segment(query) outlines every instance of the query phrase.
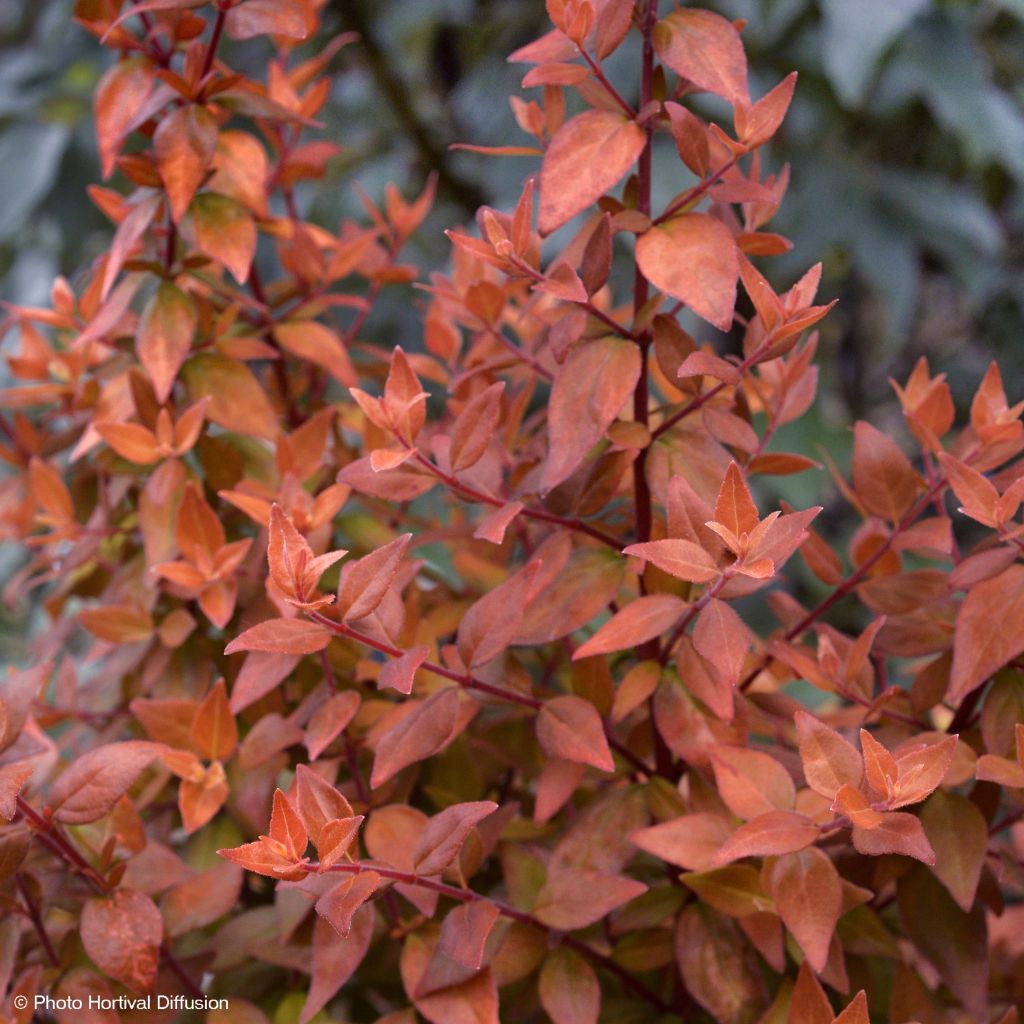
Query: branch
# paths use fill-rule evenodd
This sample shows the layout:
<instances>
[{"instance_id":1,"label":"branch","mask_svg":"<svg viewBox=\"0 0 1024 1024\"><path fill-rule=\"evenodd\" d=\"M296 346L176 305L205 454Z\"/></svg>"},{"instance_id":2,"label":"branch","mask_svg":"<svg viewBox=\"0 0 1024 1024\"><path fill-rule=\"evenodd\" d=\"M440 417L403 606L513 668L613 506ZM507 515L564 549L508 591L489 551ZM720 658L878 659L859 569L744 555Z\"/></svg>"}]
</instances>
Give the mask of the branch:
<instances>
[{"instance_id":1,"label":"branch","mask_svg":"<svg viewBox=\"0 0 1024 1024\"><path fill-rule=\"evenodd\" d=\"M468 903L483 900L491 902L502 916L545 932L553 942L558 942L588 958L597 966L613 974L620 979L625 986L663 1013L670 1011L669 1004L612 959L571 935L551 928L532 915L494 898L428 878L364 862L334 864L328 872L355 874L372 871L384 878L433 891L462 903ZM307 866L312 871L319 871L319 864L313 862Z\"/></svg>"}]
</instances>

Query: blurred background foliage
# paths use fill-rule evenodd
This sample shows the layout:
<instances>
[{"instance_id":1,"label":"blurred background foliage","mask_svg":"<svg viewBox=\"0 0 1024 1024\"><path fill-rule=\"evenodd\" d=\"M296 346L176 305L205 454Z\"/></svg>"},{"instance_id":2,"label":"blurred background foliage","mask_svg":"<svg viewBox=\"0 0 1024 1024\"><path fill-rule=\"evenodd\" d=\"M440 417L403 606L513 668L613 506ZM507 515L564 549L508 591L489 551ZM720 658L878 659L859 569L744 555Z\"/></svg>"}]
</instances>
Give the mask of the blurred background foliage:
<instances>
[{"instance_id":1,"label":"blurred background foliage","mask_svg":"<svg viewBox=\"0 0 1024 1024\"><path fill-rule=\"evenodd\" d=\"M773 226L795 242L791 254L770 261L768 274L782 287L819 258L826 268L821 295L841 300L822 331L820 401L779 445L811 453L820 442L846 465L852 416L899 428L887 377L903 378L921 354L946 373L961 401L972 392L990 359L999 358L1012 398L1020 395L1024 296L1024 0L704 0L703 5L748 22L744 35L750 56L752 93L759 97L794 67L801 72L793 107L769 159L793 165L790 192ZM515 125L506 97L517 92L525 66L506 63L506 54L545 31L544 0L326 0L325 36L354 29L362 40L340 52L324 135L344 146L328 177L297 197L310 218L334 228L343 215L362 215L352 178L376 199L390 180L412 195L432 168L440 173L439 203L410 255L425 272L443 267L449 254L442 228L469 223L481 202L507 209L516 201L523 176L537 167L533 158L489 158L448 149L455 140L491 145L528 142ZM105 248L112 229L85 197L86 185L99 180L90 96L108 58L71 19L72 0L0 0L0 298L17 303L44 303L55 273L73 275ZM364 340L415 347L419 342L414 291L397 289L386 293L364 332ZM628 97L636 97L634 53L626 46L610 60L608 72ZM257 69L267 53L256 43L226 49L226 59L241 70ZM686 186L674 159L657 179L664 199ZM819 474L806 474L795 485L820 499L824 488Z\"/></svg>"}]
</instances>

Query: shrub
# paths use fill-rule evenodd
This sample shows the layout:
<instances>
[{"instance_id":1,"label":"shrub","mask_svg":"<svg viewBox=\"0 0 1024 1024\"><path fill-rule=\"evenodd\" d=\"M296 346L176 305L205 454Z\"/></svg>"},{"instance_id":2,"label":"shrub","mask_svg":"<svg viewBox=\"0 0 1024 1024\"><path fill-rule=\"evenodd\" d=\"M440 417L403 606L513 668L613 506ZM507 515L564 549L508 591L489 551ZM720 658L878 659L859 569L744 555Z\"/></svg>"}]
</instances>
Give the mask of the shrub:
<instances>
[{"instance_id":1,"label":"shrub","mask_svg":"<svg viewBox=\"0 0 1024 1024\"><path fill-rule=\"evenodd\" d=\"M411 201L396 192L335 232L303 220L293 187L321 175L337 146L311 136L341 39L305 59L295 49L317 26L319 3L79 0L78 20L120 56L96 90L96 122L104 171L125 188L93 188L91 198L117 226L109 249L73 285L58 279L49 309L11 308L21 347L7 359L17 384L2 393L7 530L28 555L7 595L36 594L46 620L37 663L5 680L0 711L1 970L10 1020L70 1013L56 1001L103 995L124 1010L146 993L229 1000L210 1021L494 1021L501 1020L799 1022L1016 1020L1024 963L1020 868L1024 741L1021 405L1010 406L993 366L959 429L947 384L922 361L897 392L915 455L867 422L856 423L850 481L830 464L837 488L863 520L842 553L818 529L820 509L788 506L786 480L817 465L771 442L814 403L818 266L780 296L754 264L790 246L765 227L783 198L789 173L764 174L760 153L786 115L795 75L752 103L738 25L703 9L548 0L553 30L515 53L542 99L512 103L531 144L496 153L542 158L513 213L481 208L477 234L452 231L452 270L423 286L423 335L386 355L360 338L378 292L416 278L400 254L430 209L432 185ZM219 53L222 40L272 39L265 75L238 75ZM678 152L677 195L654 204L653 147ZM636 86L620 93L603 69L618 48L636 47ZM733 335L737 353L694 339L680 318Z\"/></svg>"}]
</instances>

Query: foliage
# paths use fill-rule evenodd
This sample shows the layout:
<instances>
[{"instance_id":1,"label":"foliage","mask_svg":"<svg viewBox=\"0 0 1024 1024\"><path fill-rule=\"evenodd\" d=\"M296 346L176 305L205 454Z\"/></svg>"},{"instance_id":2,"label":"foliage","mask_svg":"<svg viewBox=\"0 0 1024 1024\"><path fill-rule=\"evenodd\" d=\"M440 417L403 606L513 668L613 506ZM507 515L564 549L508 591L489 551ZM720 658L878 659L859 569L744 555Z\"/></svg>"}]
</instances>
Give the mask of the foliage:
<instances>
[{"instance_id":1,"label":"foliage","mask_svg":"<svg viewBox=\"0 0 1024 1024\"><path fill-rule=\"evenodd\" d=\"M895 390L907 426L899 440L861 420L854 425L850 478L828 465L860 524L842 553L817 532L818 506L796 509L776 496L816 463L777 440L816 400L820 264L780 294L758 268L791 246L769 227L789 180L761 163L791 104L795 74L751 98L740 26L711 11L609 0L549 0L553 28L513 53L533 98L512 101L526 143L471 150L540 160L510 213L483 205L474 232L451 230L451 268L420 283L419 333L385 354L362 334L380 296L417 278L401 254L427 218L436 182L408 200L395 188L332 231L303 218L295 188L321 179L337 145L317 135L332 57L350 36L305 55L322 1L79 0L78 21L120 57L97 85L94 111L103 171L119 184L89 193L115 227L109 246L74 286L58 277L48 306L10 307L12 386L3 392L4 514L30 557L7 594L39 594L49 622L34 665L5 679L0 698L0 964L7 1018L26 1024L35 1009L19 997L174 993L230 999L210 1021L477 1020L629 1021L1012 1021L1024 995L1020 865L1024 778L1024 570L1021 566L1024 428L993 364L959 428L949 385L922 360ZM270 54L259 74L238 74L220 53L225 37ZM732 333L738 353L693 338L682 319ZM632 51L633 85L620 88L604 69Z\"/></svg>"}]
</instances>

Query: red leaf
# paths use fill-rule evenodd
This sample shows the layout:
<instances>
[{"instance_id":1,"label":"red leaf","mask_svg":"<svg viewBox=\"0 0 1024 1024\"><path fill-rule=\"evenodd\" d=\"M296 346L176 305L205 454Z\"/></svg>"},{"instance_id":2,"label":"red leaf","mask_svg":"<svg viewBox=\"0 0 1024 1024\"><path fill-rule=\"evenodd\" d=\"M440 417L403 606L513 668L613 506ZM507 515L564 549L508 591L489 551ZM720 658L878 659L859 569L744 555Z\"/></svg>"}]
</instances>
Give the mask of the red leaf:
<instances>
[{"instance_id":1,"label":"red leaf","mask_svg":"<svg viewBox=\"0 0 1024 1024\"><path fill-rule=\"evenodd\" d=\"M695 313L722 331L728 331L732 324L739 273L738 251L731 232L721 221L702 213L684 213L652 228L638 238L636 248L636 258L641 271L654 286L666 294L683 302Z\"/></svg>"},{"instance_id":2,"label":"red leaf","mask_svg":"<svg viewBox=\"0 0 1024 1024\"><path fill-rule=\"evenodd\" d=\"M716 501L714 520L727 528L738 539L745 533L749 534L757 527L759 520L758 512L739 466L734 461L729 464Z\"/></svg>"},{"instance_id":3,"label":"red leaf","mask_svg":"<svg viewBox=\"0 0 1024 1024\"><path fill-rule=\"evenodd\" d=\"M633 392L642 369L638 345L612 336L581 343L560 368L553 383L548 408L549 453L543 480L544 489L552 489L571 475L612 423Z\"/></svg>"},{"instance_id":4,"label":"red leaf","mask_svg":"<svg viewBox=\"0 0 1024 1024\"><path fill-rule=\"evenodd\" d=\"M170 201L173 218L177 223L183 217L197 189L203 180L214 156L218 134L217 122L204 107L194 104L174 108L160 122L153 137L156 164Z\"/></svg>"},{"instance_id":5,"label":"red leaf","mask_svg":"<svg viewBox=\"0 0 1024 1024\"><path fill-rule=\"evenodd\" d=\"M163 920L160 912L148 896L134 889L120 888L108 897L91 898L86 902L81 915L80 934L85 951L97 966L110 977L137 991L149 989L155 980L159 961L159 950L163 935Z\"/></svg>"},{"instance_id":6,"label":"red leaf","mask_svg":"<svg viewBox=\"0 0 1024 1024\"><path fill-rule=\"evenodd\" d=\"M797 79L797 72L793 71L784 80L750 108L743 119L743 128L739 129L740 139L750 149L761 145L773 137L781 124L790 105Z\"/></svg>"},{"instance_id":7,"label":"red leaf","mask_svg":"<svg viewBox=\"0 0 1024 1024\"><path fill-rule=\"evenodd\" d=\"M638 557L650 562L658 568L678 578L695 583L707 583L721 574L715 561L703 548L689 541L678 539L666 539L631 545L624 549L624 554Z\"/></svg>"},{"instance_id":8,"label":"red leaf","mask_svg":"<svg viewBox=\"0 0 1024 1024\"><path fill-rule=\"evenodd\" d=\"M916 858L926 864L933 865L936 858L918 818L906 812L885 812L881 823L869 830L855 826L852 831L852 841L858 852L867 855L900 854Z\"/></svg>"},{"instance_id":9,"label":"red leaf","mask_svg":"<svg viewBox=\"0 0 1024 1024\"><path fill-rule=\"evenodd\" d=\"M540 183L541 193L538 227L542 234L548 234L585 209L616 185L633 165L644 147L647 138L643 129L620 113L604 110L589 110L570 119L557 131L547 148L542 166Z\"/></svg>"},{"instance_id":10,"label":"red leaf","mask_svg":"<svg viewBox=\"0 0 1024 1024\"><path fill-rule=\"evenodd\" d=\"M485 944L499 913L497 907L487 899L478 898L459 905L450 911L443 922L439 939L439 949L458 964L475 971L480 969L483 963Z\"/></svg>"},{"instance_id":11,"label":"red leaf","mask_svg":"<svg viewBox=\"0 0 1024 1024\"><path fill-rule=\"evenodd\" d=\"M377 788L404 768L436 753L447 744L455 728L459 704L458 688L446 687L420 704L380 737L377 744L371 778L371 787Z\"/></svg>"},{"instance_id":12,"label":"red leaf","mask_svg":"<svg viewBox=\"0 0 1024 1024\"><path fill-rule=\"evenodd\" d=\"M310 759L315 761L345 728L360 707L360 695L352 689L331 695L314 713L307 724L305 742Z\"/></svg>"},{"instance_id":13,"label":"red leaf","mask_svg":"<svg viewBox=\"0 0 1024 1024\"><path fill-rule=\"evenodd\" d=\"M797 852L811 845L819 835L819 826L804 815L795 812L776 810L761 815L737 829L723 845L712 862L716 867L747 856L771 856Z\"/></svg>"},{"instance_id":14,"label":"red leaf","mask_svg":"<svg viewBox=\"0 0 1024 1024\"><path fill-rule=\"evenodd\" d=\"M280 36L301 40L307 38L309 30L306 13L307 7L301 0L245 0L228 11L225 26L228 35L234 40L246 40L263 35Z\"/></svg>"},{"instance_id":15,"label":"red leaf","mask_svg":"<svg viewBox=\"0 0 1024 1024\"><path fill-rule=\"evenodd\" d=\"M750 819L773 810L792 810L795 803L795 788L792 778L784 767L767 754L738 747L722 745L712 749L711 758L719 795L732 812L741 818Z\"/></svg>"},{"instance_id":16,"label":"red leaf","mask_svg":"<svg viewBox=\"0 0 1024 1024\"><path fill-rule=\"evenodd\" d=\"M382 667L377 679L378 688L382 690L392 688L403 694L408 694L412 692L416 671L428 657L430 650L425 644L406 650L399 658L390 660Z\"/></svg>"},{"instance_id":17,"label":"red leaf","mask_svg":"<svg viewBox=\"0 0 1024 1024\"><path fill-rule=\"evenodd\" d=\"M534 580L541 566L540 561L533 561L476 601L465 613L458 627L457 642L459 654L467 667L474 668L493 660L511 644L519 629L527 605L532 594Z\"/></svg>"},{"instance_id":18,"label":"red leaf","mask_svg":"<svg viewBox=\"0 0 1024 1024\"><path fill-rule=\"evenodd\" d=\"M848 784L854 788L859 788L864 772L861 756L856 749L835 731L805 711L798 711L795 716L801 760L808 785L816 792L831 799L842 785Z\"/></svg>"},{"instance_id":19,"label":"red leaf","mask_svg":"<svg viewBox=\"0 0 1024 1024\"><path fill-rule=\"evenodd\" d=\"M358 909L353 918L350 934L344 938L326 921L318 917L314 927L312 949L312 977L305 1003L299 1018L299 1024L307 1024L335 995L357 969L368 951L373 936L374 924L374 914L372 906L365 906Z\"/></svg>"},{"instance_id":20,"label":"red leaf","mask_svg":"<svg viewBox=\"0 0 1024 1024\"><path fill-rule=\"evenodd\" d=\"M490 800L456 804L447 808L429 820L412 854L413 867L415 872L421 875L435 875L444 870L458 855L465 840L477 823L498 809L498 805Z\"/></svg>"},{"instance_id":21,"label":"red leaf","mask_svg":"<svg viewBox=\"0 0 1024 1024\"><path fill-rule=\"evenodd\" d=\"M136 337L136 351L151 380L159 403L166 402L182 364L189 354L198 320L194 303L188 295L169 282L162 282L147 305L139 321Z\"/></svg>"},{"instance_id":22,"label":"red leaf","mask_svg":"<svg viewBox=\"0 0 1024 1024\"><path fill-rule=\"evenodd\" d=\"M686 609L686 603L676 596L669 594L653 594L637 598L618 611L595 634L576 650L573 656L574 661L595 655L608 653L634 647L662 634L674 625Z\"/></svg>"},{"instance_id":23,"label":"red leaf","mask_svg":"<svg viewBox=\"0 0 1024 1024\"><path fill-rule=\"evenodd\" d=\"M96 747L75 760L63 773L51 787L48 801L56 819L68 824L85 824L103 817L128 790L145 768L164 751L164 745L147 741L126 741Z\"/></svg>"},{"instance_id":24,"label":"red leaf","mask_svg":"<svg viewBox=\"0 0 1024 1024\"><path fill-rule=\"evenodd\" d=\"M321 830L331 821L351 818L353 814L352 807L343 795L312 768L300 764L296 770L296 790L297 809L306 832L315 845L319 847Z\"/></svg>"},{"instance_id":25,"label":"red leaf","mask_svg":"<svg viewBox=\"0 0 1024 1024\"><path fill-rule=\"evenodd\" d=\"M189 228L198 249L214 260L223 264L241 285L248 279L257 244L257 232L252 213L237 200L210 192L204 192L194 198L188 208Z\"/></svg>"},{"instance_id":26,"label":"red leaf","mask_svg":"<svg viewBox=\"0 0 1024 1024\"><path fill-rule=\"evenodd\" d=\"M601 720L593 704L581 697L567 695L546 700L535 721L538 742L548 756L590 765L600 770L610 772L614 770L614 763L606 738Z\"/></svg>"},{"instance_id":27,"label":"red leaf","mask_svg":"<svg viewBox=\"0 0 1024 1024\"><path fill-rule=\"evenodd\" d=\"M505 388L504 382L500 381L491 385L470 400L453 424L449 454L452 472L457 473L473 466L480 460L489 445L498 425L501 412L501 398Z\"/></svg>"},{"instance_id":28,"label":"red leaf","mask_svg":"<svg viewBox=\"0 0 1024 1024\"><path fill-rule=\"evenodd\" d=\"M338 594L338 610L342 621L354 621L369 615L380 605L395 579L412 535L407 533L358 560L343 565Z\"/></svg>"},{"instance_id":29,"label":"red leaf","mask_svg":"<svg viewBox=\"0 0 1024 1024\"><path fill-rule=\"evenodd\" d=\"M827 855L815 847L780 857L769 870L768 887L784 923L804 952L812 967L818 972L824 970L836 924L843 908L843 894L842 883L835 867Z\"/></svg>"},{"instance_id":30,"label":"red leaf","mask_svg":"<svg viewBox=\"0 0 1024 1024\"><path fill-rule=\"evenodd\" d=\"M225 654L248 650L284 654L307 654L321 651L330 643L332 633L316 623L300 619L272 619L258 624L245 631L225 648Z\"/></svg>"},{"instance_id":31,"label":"red leaf","mask_svg":"<svg viewBox=\"0 0 1024 1024\"><path fill-rule=\"evenodd\" d=\"M317 901L315 906L316 912L334 928L341 937L346 938L350 936L354 915L359 909L373 894L379 886L381 877L376 871L366 870L345 879L322 895Z\"/></svg>"},{"instance_id":32,"label":"red leaf","mask_svg":"<svg viewBox=\"0 0 1024 1024\"><path fill-rule=\"evenodd\" d=\"M534 916L550 927L565 931L586 927L604 917L613 910L646 892L647 886L633 879L587 870L567 869L549 876L539 893L533 909Z\"/></svg>"},{"instance_id":33,"label":"red leaf","mask_svg":"<svg viewBox=\"0 0 1024 1024\"><path fill-rule=\"evenodd\" d=\"M706 10L684 9L675 11L655 26L654 41L658 56L670 68L702 89L715 93L733 103L748 103L746 56L737 28L724 17Z\"/></svg>"},{"instance_id":34,"label":"red leaf","mask_svg":"<svg viewBox=\"0 0 1024 1024\"><path fill-rule=\"evenodd\" d=\"M553 1024L597 1024L601 1003L601 989L596 975L590 964L574 951L563 946L548 955L540 971L538 987L541 1004Z\"/></svg>"},{"instance_id":35,"label":"red leaf","mask_svg":"<svg viewBox=\"0 0 1024 1024\"><path fill-rule=\"evenodd\" d=\"M0 766L0 821L11 821L16 813L18 796L27 781L33 773L34 769L29 763L16 763Z\"/></svg>"},{"instance_id":36,"label":"red leaf","mask_svg":"<svg viewBox=\"0 0 1024 1024\"><path fill-rule=\"evenodd\" d=\"M1024 651L1024 630L1007 628L1007 624L1024 620L1024 566L1012 565L997 576L975 584L968 593L957 616L953 648L953 660L950 678L949 699L955 703L977 688L995 672Z\"/></svg>"},{"instance_id":37,"label":"red leaf","mask_svg":"<svg viewBox=\"0 0 1024 1024\"><path fill-rule=\"evenodd\" d=\"M852 470L854 490L868 512L880 516L892 523L897 523L907 511L923 488L923 481L906 456L891 438L866 422L858 421L855 426Z\"/></svg>"}]
</instances>

